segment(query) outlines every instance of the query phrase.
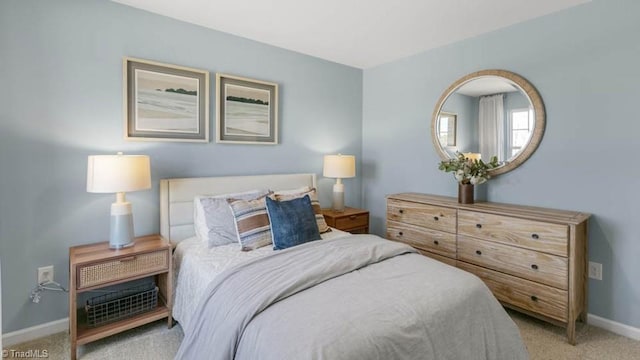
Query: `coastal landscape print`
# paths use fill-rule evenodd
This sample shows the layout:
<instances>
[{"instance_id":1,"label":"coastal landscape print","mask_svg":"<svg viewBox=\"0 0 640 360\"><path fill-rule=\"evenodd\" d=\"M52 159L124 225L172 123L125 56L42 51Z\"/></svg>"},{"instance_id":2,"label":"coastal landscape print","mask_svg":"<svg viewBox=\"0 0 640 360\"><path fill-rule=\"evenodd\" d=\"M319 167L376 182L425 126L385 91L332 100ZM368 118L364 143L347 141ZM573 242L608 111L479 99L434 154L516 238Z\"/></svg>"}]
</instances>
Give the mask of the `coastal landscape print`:
<instances>
[{"instance_id":1,"label":"coastal landscape print","mask_svg":"<svg viewBox=\"0 0 640 360\"><path fill-rule=\"evenodd\" d=\"M271 93L267 90L231 84L225 84L224 89L224 135L258 137L270 137L271 131L271 121L270 117L271 111Z\"/></svg>"},{"instance_id":2,"label":"coastal landscape print","mask_svg":"<svg viewBox=\"0 0 640 360\"><path fill-rule=\"evenodd\" d=\"M144 70L135 69L135 130L140 131L147 131L173 133L196 134L200 133L199 124L199 79Z\"/></svg>"}]
</instances>

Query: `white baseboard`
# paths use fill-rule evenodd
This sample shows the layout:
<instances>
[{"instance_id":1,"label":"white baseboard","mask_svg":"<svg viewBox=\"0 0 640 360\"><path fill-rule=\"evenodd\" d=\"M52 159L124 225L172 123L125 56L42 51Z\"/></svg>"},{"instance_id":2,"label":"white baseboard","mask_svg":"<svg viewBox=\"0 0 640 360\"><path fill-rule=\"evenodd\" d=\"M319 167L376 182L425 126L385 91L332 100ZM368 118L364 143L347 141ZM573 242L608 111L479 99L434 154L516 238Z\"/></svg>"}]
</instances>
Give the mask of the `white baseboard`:
<instances>
[{"instance_id":1,"label":"white baseboard","mask_svg":"<svg viewBox=\"0 0 640 360\"><path fill-rule=\"evenodd\" d=\"M587 320L588 324L605 329L616 334L640 341L640 328L637 328L594 315L588 314Z\"/></svg>"},{"instance_id":2,"label":"white baseboard","mask_svg":"<svg viewBox=\"0 0 640 360\"><path fill-rule=\"evenodd\" d=\"M2 337L2 344L5 347L47 336L60 332L67 331L69 318L62 319L4 334ZM605 329L616 334L640 341L640 329L594 315L588 313L588 324Z\"/></svg>"},{"instance_id":3,"label":"white baseboard","mask_svg":"<svg viewBox=\"0 0 640 360\"><path fill-rule=\"evenodd\" d=\"M9 346L33 340L68 330L69 319L67 318L62 319L46 323L23 329L8 333L2 335L2 343L5 348Z\"/></svg>"}]
</instances>

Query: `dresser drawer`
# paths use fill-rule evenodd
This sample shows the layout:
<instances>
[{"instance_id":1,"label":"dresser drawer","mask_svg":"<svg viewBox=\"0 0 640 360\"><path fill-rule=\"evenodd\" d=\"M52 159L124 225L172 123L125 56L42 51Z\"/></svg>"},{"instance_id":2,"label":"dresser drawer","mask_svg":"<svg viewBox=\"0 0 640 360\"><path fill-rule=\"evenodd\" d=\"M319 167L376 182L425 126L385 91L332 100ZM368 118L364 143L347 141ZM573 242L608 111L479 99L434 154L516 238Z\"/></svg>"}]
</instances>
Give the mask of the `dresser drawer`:
<instances>
[{"instance_id":1,"label":"dresser drawer","mask_svg":"<svg viewBox=\"0 0 640 360\"><path fill-rule=\"evenodd\" d=\"M429 229L422 227L391 221L387 221L387 238L393 240L406 243L418 249L425 250L444 256L455 259L456 257L456 238L454 234Z\"/></svg>"},{"instance_id":2,"label":"dresser drawer","mask_svg":"<svg viewBox=\"0 0 640 360\"><path fill-rule=\"evenodd\" d=\"M490 289L498 300L504 303L510 304L525 310L532 311L563 322L567 322L568 296L567 291L562 290L505 274L480 267L458 261L457 266L462 269L472 273L481 278Z\"/></svg>"},{"instance_id":3,"label":"dresser drawer","mask_svg":"<svg viewBox=\"0 0 640 360\"><path fill-rule=\"evenodd\" d=\"M567 258L562 257L502 244L462 236L458 236L457 243L457 251L458 259L464 261L541 283L565 290L568 288L568 262Z\"/></svg>"},{"instance_id":4,"label":"dresser drawer","mask_svg":"<svg viewBox=\"0 0 640 360\"><path fill-rule=\"evenodd\" d=\"M431 229L443 231L456 234L456 214L457 210L453 208L442 207L392 199L389 199L387 205L387 219L400 222L425 227Z\"/></svg>"},{"instance_id":5,"label":"dresser drawer","mask_svg":"<svg viewBox=\"0 0 640 360\"><path fill-rule=\"evenodd\" d=\"M433 253L429 251L425 251L418 248L418 252L424 256L428 257L432 259L436 260L454 267L456 267L457 263L455 259L443 256Z\"/></svg>"},{"instance_id":6,"label":"dresser drawer","mask_svg":"<svg viewBox=\"0 0 640 360\"><path fill-rule=\"evenodd\" d=\"M356 228L364 227L368 226L368 212L363 214L357 214L336 218L335 223L335 227L339 229L345 229L345 231L349 229Z\"/></svg>"},{"instance_id":7,"label":"dresser drawer","mask_svg":"<svg viewBox=\"0 0 640 360\"><path fill-rule=\"evenodd\" d=\"M534 250L562 256L568 256L568 226L550 223L522 219L505 216L460 210L458 213L458 234L495 241L507 244L512 244Z\"/></svg>"},{"instance_id":8,"label":"dresser drawer","mask_svg":"<svg viewBox=\"0 0 640 360\"><path fill-rule=\"evenodd\" d=\"M142 276L162 271L167 271L169 267L169 250L161 250L118 259L78 266L77 273L77 289L81 289L113 282L124 279L130 279L137 276Z\"/></svg>"}]
</instances>

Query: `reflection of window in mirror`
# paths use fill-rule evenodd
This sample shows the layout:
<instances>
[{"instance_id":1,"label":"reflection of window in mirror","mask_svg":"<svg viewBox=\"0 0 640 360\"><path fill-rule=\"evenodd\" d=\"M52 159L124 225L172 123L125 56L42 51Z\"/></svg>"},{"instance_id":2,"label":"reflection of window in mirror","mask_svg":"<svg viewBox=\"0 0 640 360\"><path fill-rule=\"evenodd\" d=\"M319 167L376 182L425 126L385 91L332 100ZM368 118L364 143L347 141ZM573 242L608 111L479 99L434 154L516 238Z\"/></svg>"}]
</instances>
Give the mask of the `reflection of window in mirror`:
<instances>
[{"instance_id":1,"label":"reflection of window in mirror","mask_svg":"<svg viewBox=\"0 0 640 360\"><path fill-rule=\"evenodd\" d=\"M510 125L509 136L510 150L511 156L518 154L522 148L526 146L529 140L533 127L533 109L523 108L521 109L514 109L510 111L509 121Z\"/></svg>"},{"instance_id":2,"label":"reflection of window in mirror","mask_svg":"<svg viewBox=\"0 0 640 360\"><path fill-rule=\"evenodd\" d=\"M450 146L448 147L456 146L456 130L457 114L452 113L440 112L438 119L438 137L440 142L442 146Z\"/></svg>"}]
</instances>

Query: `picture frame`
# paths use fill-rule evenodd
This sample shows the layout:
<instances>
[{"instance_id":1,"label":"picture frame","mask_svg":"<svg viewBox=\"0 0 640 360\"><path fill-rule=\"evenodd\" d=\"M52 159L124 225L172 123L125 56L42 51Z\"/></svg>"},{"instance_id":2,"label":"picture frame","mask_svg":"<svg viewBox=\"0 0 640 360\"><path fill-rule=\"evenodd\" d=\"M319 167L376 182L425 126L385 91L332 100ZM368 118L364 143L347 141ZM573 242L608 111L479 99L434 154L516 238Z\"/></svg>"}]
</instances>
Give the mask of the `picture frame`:
<instances>
[{"instance_id":1,"label":"picture frame","mask_svg":"<svg viewBox=\"0 0 640 360\"><path fill-rule=\"evenodd\" d=\"M455 147L457 142L457 114L450 112L440 112L438 119L438 137L442 146L447 147Z\"/></svg>"},{"instance_id":2,"label":"picture frame","mask_svg":"<svg viewBox=\"0 0 640 360\"><path fill-rule=\"evenodd\" d=\"M278 84L259 80L218 73L216 77L216 143L224 143L270 145L278 144Z\"/></svg>"},{"instance_id":3,"label":"picture frame","mask_svg":"<svg viewBox=\"0 0 640 360\"><path fill-rule=\"evenodd\" d=\"M209 142L209 72L204 70L134 58L124 57L123 62L124 131L124 140L141 141Z\"/></svg>"}]
</instances>

